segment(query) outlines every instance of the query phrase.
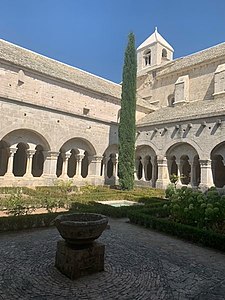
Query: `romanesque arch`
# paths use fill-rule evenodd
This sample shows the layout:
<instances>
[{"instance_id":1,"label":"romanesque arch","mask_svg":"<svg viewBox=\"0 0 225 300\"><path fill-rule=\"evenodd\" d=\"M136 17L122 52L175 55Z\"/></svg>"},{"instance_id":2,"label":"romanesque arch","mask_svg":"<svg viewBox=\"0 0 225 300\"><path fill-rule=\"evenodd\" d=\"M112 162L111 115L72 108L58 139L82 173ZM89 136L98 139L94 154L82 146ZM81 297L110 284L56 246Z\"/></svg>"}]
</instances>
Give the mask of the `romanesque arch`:
<instances>
[{"instance_id":1,"label":"romanesque arch","mask_svg":"<svg viewBox=\"0 0 225 300\"><path fill-rule=\"evenodd\" d=\"M50 149L49 143L47 141L42 135L37 132L33 130L27 129L17 129L6 134L0 142L0 171L1 176L9 175L18 177L29 176L39 177L43 174L44 160L44 151L49 151Z\"/></svg>"},{"instance_id":2,"label":"romanesque arch","mask_svg":"<svg viewBox=\"0 0 225 300\"><path fill-rule=\"evenodd\" d=\"M223 142L214 147L214 148L211 152L212 167L213 181L216 187L221 188L223 188L225 185L225 165L224 167L225 161L225 142Z\"/></svg>"},{"instance_id":3,"label":"romanesque arch","mask_svg":"<svg viewBox=\"0 0 225 300\"><path fill-rule=\"evenodd\" d=\"M114 144L110 145L109 145L103 154L102 164L101 171L101 176L104 176L105 182L107 184L112 185L116 184L116 180L118 179L118 145Z\"/></svg>"},{"instance_id":4,"label":"romanesque arch","mask_svg":"<svg viewBox=\"0 0 225 300\"><path fill-rule=\"evenodd\" d=\"M167 160L168 170L169 175L175 175L179 176L179 183L186 185L190 184L192 186L198 186L200 182L200 168L199 157L198 153L195 148L191 145L187 143L176 143L169 148L166 153Z\"/></svg>"},{"instance_id":5,"label":"romanesque arch","mask_svg":"<svg viewBox=\"0 0 225 300\"><path fill-rule=\"evenodd\" d=\"M141 145L136 148L135 164L136 168L135 174L136 180L147 182L149 182L151 186L155 186L157 178L157 163L156 154L153 148L147 145Z\"/></svg>"},{"instance_id":6,"label":"romanesque arch","mask_svg":"<svg viewBox=\"0 0 225 300\"><path fill-rule=\"evenodd\" d=\"M89 165L94 155L96 155L96 151L92 144L88 141L82 138L74 138L65 142L60 149L58 158L57 162L56 173L57 177L68 178L72 178L77 177L84 178L88 177Z\"/></svg>"}]
</instances>

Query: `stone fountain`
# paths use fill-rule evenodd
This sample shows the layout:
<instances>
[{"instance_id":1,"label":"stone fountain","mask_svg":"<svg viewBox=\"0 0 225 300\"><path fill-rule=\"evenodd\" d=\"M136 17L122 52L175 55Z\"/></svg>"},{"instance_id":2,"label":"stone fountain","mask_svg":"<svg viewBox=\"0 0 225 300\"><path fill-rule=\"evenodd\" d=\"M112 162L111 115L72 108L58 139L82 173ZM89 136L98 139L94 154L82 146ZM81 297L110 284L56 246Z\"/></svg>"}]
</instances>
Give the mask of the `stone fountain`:
<instances>
[{"instance_id":1,"label":"stone fountain","mask_svg":"<svg viewBox=\"0 0 225 300\"><path fill-rule=\"evenodd\" d=\"M64 240L59 240L57 243L57 247L55 265L59 271L71 279L75 279L79 277L104 270L104 261L105 245L99 242L95 241L102 233L106 229L108 221L107 217L103 215L90 213L74 213L72 214L60 215L55 220L55 224L60 234Z\"/></svg>"}]
</instances>

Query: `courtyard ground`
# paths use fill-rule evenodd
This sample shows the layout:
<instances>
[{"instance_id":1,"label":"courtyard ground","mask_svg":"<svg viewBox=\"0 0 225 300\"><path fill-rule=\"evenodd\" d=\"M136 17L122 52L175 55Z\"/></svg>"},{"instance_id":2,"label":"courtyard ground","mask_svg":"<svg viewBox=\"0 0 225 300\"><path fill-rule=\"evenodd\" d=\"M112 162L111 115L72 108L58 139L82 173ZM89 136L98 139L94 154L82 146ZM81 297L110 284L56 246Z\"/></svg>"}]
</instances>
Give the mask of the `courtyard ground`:
<instances>
[{"instance_id":1,"label":"courtyard ground","mask_svg":"<svg viewBox=\"0 0 225 300\"><path fill-rule=\"evenodd\" d=\"M106 245L105 271L73 281L62 275L54 266L56 244L60 236L56 228L30 230L17 233L5 233L0 235L0 300L7 300L20 299L55 300L68 299L87 300L91 299L98 300L132 300L189 299L220 300L225 299L225 255L219 252L210 249L206 249L174 238L127 223L125 219L116 220L110 219L110 229L105 231L99 240Z\"/></svg>"}]
</instances>

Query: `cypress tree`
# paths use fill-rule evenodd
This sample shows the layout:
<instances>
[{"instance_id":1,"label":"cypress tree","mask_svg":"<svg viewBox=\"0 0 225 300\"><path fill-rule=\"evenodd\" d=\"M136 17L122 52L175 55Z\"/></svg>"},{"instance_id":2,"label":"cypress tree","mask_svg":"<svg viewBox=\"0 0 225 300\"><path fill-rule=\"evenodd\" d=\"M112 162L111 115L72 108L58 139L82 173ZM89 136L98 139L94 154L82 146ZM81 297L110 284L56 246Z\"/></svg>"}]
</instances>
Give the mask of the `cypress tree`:
<instances>
[{"instance_id":1,"label":"cypress tree","mask_svg":"<svg viewBox=\"0 0 225 300\"><path fill-rule=\"evenodd\" d=\"M136 127L135 123L136 103L136 86L137 64L136 52L135 43L135 37L133 33L130 33L128 37L128 42L127 47L125 52L124 61L122 81L121 109L120 115L119 132L119 183L122 189L126 189L129 190L133 188L134 184L134 170L135 156L134 158L135 150L135 139Z\"/></svg>"}]
</instances>

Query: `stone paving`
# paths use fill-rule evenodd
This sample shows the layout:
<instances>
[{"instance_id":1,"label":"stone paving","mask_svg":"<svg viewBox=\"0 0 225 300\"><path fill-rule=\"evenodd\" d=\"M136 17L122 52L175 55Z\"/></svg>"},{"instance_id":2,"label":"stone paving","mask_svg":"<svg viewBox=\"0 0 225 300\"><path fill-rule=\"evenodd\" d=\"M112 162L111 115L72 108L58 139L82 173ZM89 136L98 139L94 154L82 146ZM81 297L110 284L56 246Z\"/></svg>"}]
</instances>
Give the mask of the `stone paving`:
<instances>
[{"instance_id":1,"label":"stone paving","mask_svg":"<svg viewBox=\"0 0 225 300\"><path fill-rule=\"evenodd\" d=\"M43 229L4 234L0 234L0 300L18 299L23 300L33 299L40 300L81 299L108 300L128 300L195 299L218 300L225 299L225 255L219 252L204 248L127 223L125 219L117 220L110 219L111 229L105 231L100 239L106 246L106 252L105 271L72 281L60 273L54 266L56 244L60 236L55 228Z\"/></svg>"}]
</instances>

